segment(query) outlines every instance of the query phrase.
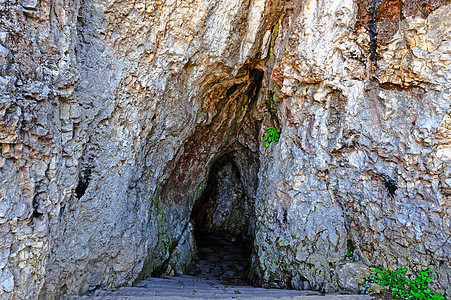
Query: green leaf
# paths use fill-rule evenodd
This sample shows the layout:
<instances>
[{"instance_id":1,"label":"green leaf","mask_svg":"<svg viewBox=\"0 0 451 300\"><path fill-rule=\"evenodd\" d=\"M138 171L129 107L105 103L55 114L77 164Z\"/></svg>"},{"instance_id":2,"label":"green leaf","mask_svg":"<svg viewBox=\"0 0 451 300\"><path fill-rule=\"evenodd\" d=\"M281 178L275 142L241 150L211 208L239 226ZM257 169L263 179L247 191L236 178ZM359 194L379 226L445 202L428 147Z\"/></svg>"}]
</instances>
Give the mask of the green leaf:
<instances>
[{"instance_id":1,"label":"green leaf","mask_svg":"<svg viewBox=\"0 0 451 300\"><path fill-rule=\"evenodd\" d=\"M408 270L405 268L400 268L402 269L397 269L399 270L395 271L395 274L400 275L406 272Z\"/></svg>"},{"instance_id":2,"label":"green leaf","mask_svg":"<svg viewBox=\"0 0 451 300\"><path fill-rule=\"evenodd\" d=\"M264 144L267 148L271 142L277 142L279 139L279 134L274 128L270 127L267 128L267 132L265 135L263 139L264 140Z\"/></svg>"}]
</instances>

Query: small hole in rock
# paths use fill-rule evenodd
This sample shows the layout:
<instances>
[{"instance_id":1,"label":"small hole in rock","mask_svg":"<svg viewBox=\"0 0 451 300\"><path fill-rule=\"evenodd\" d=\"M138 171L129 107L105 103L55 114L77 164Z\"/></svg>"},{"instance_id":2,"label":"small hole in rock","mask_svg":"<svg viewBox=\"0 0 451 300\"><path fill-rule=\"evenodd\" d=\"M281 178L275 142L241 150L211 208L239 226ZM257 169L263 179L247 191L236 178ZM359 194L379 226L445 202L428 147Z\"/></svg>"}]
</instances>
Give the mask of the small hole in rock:
<instances>
[{"instance_id":1,"label":"small hole in rock","mask_svg":"<svg viewBox=\"0 0 451 300\"><path fill-rule=\"evenodd\" d=\"M39 194L35 194L32 200L32 206L33 210L32 214L32 218L40 218L43 214L44 213L40 212L39 205Z\"/></svg>"},{"instance_id":2,"label":"small hole in rock","mask_svg":"<svg viewBox=\"0 0 451 300\"><path fill-rule=\"evenodd\" d=\"M390 196L391 197L393 198L398 187L397 186L397 182L389 176L384 174L382 177L384 185L386 189Z\"/></svg>"},{"instance_id":3,"label":"small hole in rock","mask_svg":"<svg viewBox=\"0 0 451 300\"><path fill-rule=\"evenodd\" d=\"M283 223L287 223L288 219L288 213L286 209L284 209L283 212Z\"/></svg>"},{"instance_id":4,"label":"small hole in rock","mask_svg":"<svg viewBox=\"0 0 451 300\"><path fill-rule=\"evenodd\" d=\"M79 199L84 195L87 188L91 179L91 170L90 168L86 168L83 172L80 173L79 177L79 181L77 186L75 190L75 192L77 199Z\"/></svg>"}]
</instances>

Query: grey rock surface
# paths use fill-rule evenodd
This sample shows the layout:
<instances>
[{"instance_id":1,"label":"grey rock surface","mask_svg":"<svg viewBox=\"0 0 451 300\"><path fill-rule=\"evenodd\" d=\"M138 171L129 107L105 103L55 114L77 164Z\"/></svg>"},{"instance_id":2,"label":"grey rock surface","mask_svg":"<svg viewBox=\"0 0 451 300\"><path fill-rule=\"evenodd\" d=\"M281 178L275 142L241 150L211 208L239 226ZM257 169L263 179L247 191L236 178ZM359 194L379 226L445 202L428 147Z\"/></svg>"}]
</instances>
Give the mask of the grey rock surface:
<instances>
[{"instance_id":1,"label":"grey rock surface","mask_svg":"<svg viewBox=\"0 0 451 300\"><path fill-rule=\"evenodd\" d=\"M197 1L61 0L0 1L0 299L48 299L129 285L158 271L181 272L192 258L195 247L190 220L195 199L207 191L212 166L227 155L232 156L241 182L239 198L251 202L254 210L250 223L253 232L252 281L264 287L308 288L330 292L340 290L338 267L347 260L348 246L354 250L354 259L370 267L431 269L436 277L431 287L433 291L451 297L451 204L451 44L450 1L294 0L201 0ZM269 125L281 133L279 141L266 148L261 141Z\"/></svg>"},{"instance_id":2,"label":"grey rock surface","mask_svg":"<svg viewBox=\"0 0 451 300\"><path fill-rule=\"evenodd\" d=\"M338 266L335 270L336 275L339 287L344 290L352 292L357 293L361 291L361 287L365 285L366 281L372 274L367 266L360 262L354 263L348 262Z\"/></svg>"}]
</instances>

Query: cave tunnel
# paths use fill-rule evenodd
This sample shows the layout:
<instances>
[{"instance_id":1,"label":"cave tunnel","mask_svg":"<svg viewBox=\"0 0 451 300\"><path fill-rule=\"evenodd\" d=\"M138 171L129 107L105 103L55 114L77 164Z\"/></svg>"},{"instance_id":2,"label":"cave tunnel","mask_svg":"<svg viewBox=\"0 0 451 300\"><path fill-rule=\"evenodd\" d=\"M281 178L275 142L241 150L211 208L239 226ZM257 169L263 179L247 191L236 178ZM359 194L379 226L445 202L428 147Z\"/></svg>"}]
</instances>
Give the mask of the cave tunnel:
<instances>
[{"instance_id":1,"label":"cave tunnel","mask_svg":"<svg viewBox=\"0 0 451 300\"><path fill-rule=\"evenodd\" d=\"M234 152L224 155L215 161L210 169L204 191L194 204L191 216L194 227L194 232L198 251L197 257L187 269L187 274L211 278L215 278L230 284L241 285L248 284L254 231L254 205L252 196L248 193L254 189L247 182L255 164L243 171L240 166L245 167L243 161L243 153Z\"/></svg>"},{"instance_id":2,"label":"cave tunnel","mask_svg":"<svg viewBox=\"0 0 451 300\"><path fill-rule=\"evenodd\" d=\"M162 186L158 196L164 205L173 208L176 215L174 219L182 219L185 224L190 224L189 244L175 238L170 244L164 244L164 237L159 238L159 244L154 247L156 256L160 255L158 251L166 247L173 253L150 275L157 276L166 273L168 263L174 272L220 279L235 284L247 284L250 271L251 254L254 237L255 220L254 205L258 182L260 128L265 116L261 108L264 103L264 95L261 91L263 72L253 69L243 68L236 77L215 83L204 92L202 109L206 116L183 146L177 156L168 166L168 178ZM196 247L197 258L191 256ZM191 240L194 231L195 242ZM171 226L170 221L163 226ZM147 273L143 271L143 278Z\"/></svg>"}]
</instances>

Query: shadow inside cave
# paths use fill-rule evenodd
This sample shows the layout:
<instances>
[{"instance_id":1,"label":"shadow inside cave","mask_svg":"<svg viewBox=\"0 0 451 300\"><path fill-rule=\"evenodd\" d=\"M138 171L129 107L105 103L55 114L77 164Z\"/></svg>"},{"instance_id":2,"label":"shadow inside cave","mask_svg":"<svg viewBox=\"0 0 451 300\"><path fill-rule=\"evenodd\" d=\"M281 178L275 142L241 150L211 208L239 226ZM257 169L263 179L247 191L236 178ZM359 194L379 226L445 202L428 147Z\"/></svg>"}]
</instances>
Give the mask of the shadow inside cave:
<instances>
[{"instance_id":1,"label":"shadow inside cave","mask_svg":"<svg viewBox=\"0 0 451 300\"><path fill-rule=\"evenodd\" d=\"M194 224L197 249L197 256L186 270L185 274L213 279L217 279L225 284L242 285L248 285L251 260L251 254L253 239L252 225L253 221L253 204L247 196L241 179L239 170L232 155L226 155L221 158L211 167L206 186L202 194L194 204L191 217Z\"/></svg>"},{"instance_id":2,"label":"shadow inside cave","mask_svg":"<svg viewBox=\"0 0 451 300\"><path fill-rule=\"evenodd\" d=\"M195 233L198 250L197 257L187 269L185 273L190 275L208 279L218 279L222 284L237 285L249 285L248 280L250 261L250 250L248 245L235 241L233 242L226 240L219 236L201 232Z\"/></svg>"}]
</instances>

